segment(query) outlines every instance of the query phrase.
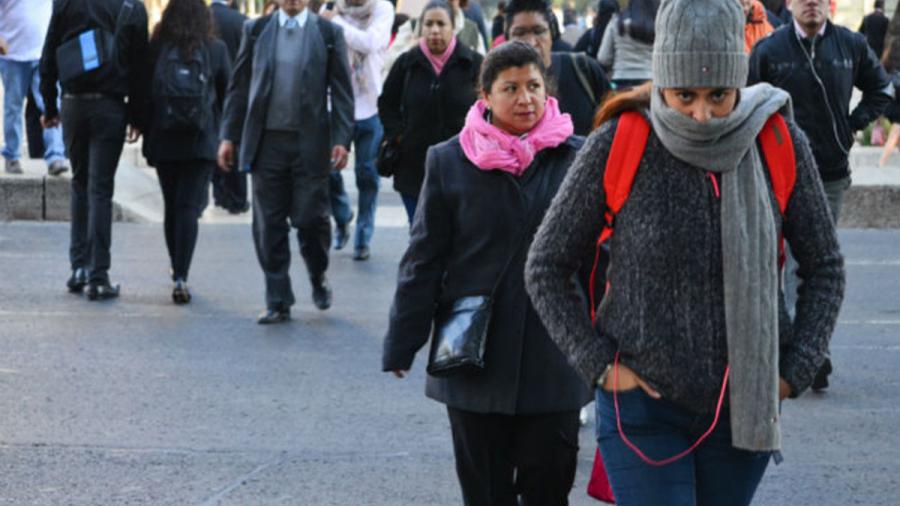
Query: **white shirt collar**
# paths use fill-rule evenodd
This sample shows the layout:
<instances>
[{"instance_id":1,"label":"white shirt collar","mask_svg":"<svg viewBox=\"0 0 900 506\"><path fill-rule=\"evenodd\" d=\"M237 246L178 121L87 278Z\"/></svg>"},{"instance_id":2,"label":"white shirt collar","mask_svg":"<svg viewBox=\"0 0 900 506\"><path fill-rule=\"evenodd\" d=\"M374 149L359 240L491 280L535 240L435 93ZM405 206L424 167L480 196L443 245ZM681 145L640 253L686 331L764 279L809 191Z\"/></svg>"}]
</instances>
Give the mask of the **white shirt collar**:
<instances>
[{"instance_id":1,"label":"white shirt collar","mask_svg":"<svg viewBox=\"0 0 900 506\"><path fill-rule=\"evenodd\" d=\"M793 22L794 28L796 32L800 39L804 39L808 38L806 33L801 26L798 21L794 17ZM820 29L817 34L821 38L825 33L828 22L827 19Z\"/></svg>"},{"instance_id":2,"label":"white shirt collar","mask_svg":"<svg viewBox=\"0 0 900 506\"><path fill-rule=\"evenodd\" d=\"M309 16L309 8L304 8L300 13L293 17L301 28L304 27L307 20ZM282 9L278 9L278 25L283 28L287 22L291 17L286 14Z\"/></svg>"}]
</instances>

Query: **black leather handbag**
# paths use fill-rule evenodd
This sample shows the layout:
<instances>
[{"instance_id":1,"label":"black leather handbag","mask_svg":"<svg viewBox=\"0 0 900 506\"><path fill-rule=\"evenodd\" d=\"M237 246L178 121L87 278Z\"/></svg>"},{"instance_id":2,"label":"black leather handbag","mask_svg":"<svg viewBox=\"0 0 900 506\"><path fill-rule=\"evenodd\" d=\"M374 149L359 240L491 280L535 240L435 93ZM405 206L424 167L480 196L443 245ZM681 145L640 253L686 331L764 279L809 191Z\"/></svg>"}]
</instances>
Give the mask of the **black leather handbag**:
<instances>
[{"instance_id":1,"label":"black leather handbag","mask_svg":"<svg viewBox=\"0 0 900 506\"><path fill-rule=\"evenodd\" d=\"M400 149L398 143L392 139L384 139L379 147L375 164L378 174L383 177L392 177L396 172L396 167L400 157Z\"/></svg>"},{"instance_id":2,"label":"black leather handbag","mask_svg":"<svg viewBox=\"0 0 900 506\"><path fill-rule=\"evenodd\" d=\"M527 227L522 239L512 253L496 281L490 295L467 296L457 299L450 304L440 305L435 313L427 373L436 377L446 377L478 373L486 367L484 358L488 333L492 317L495 294L522 242L528 235Z\"/></svg>"},{"instance_id":3,"label":"black leather handbag","mask_svg":"<svg viewBox=\"0 0 900 506\"><path fill-rule=\"evenodd\" d=\"M397 172L397 165L400 161L401 153L400 138L384 138L379 147L375 163L378 174L383 177L391 177ZM405 95L409 82L411 70L406 68L406 73L404 77L403 86L401 90L401 97ZM400 109L400 114L405 121L405 110L401 98Z\"/></svg>"}]
</instances>

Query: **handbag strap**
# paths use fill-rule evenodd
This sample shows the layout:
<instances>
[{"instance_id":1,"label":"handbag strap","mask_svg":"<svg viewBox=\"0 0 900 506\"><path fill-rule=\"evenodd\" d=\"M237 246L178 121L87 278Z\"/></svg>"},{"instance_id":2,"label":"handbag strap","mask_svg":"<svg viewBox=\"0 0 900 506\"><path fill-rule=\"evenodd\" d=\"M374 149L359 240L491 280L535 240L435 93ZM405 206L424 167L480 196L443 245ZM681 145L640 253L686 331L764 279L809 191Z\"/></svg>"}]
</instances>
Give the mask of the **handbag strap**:
<instances>
[{"instance_id":1,"label":"handbag strap","mask_svg":"<svg viewBox=\"0 0 900 506\"><path fill-rule=\"evenodd\" d=\"M124 0L116 19L113 36L113 43L112 54L113 64L117 70L121 71L122 67L121 55L119 50L121 45L120 42L121 34L134 9L134 0Z\"/></svg>"},{"instance_id":2,"label":"handbag strap","mask_svg":"<svg viewBox=\"0 0 900 506\"><path fill-rule=\"evenodd\" d=\"M540 213L537 213L533 211L526 221L526 225L520 238L500 273L499 277L496 280L491 292L490 296L493 301L494 297L511 264L522 246L530 235L530 231L534 223L534 216L538 214L542 220L544 214ZM510 178L513 178L513 175L505 175Z\"/></svg>"},{"instance_id":3,"label":"handbag strap","mask_svg":"<svg viewBox=\"0 0 900 506\"><path fill-rule=\"evenodd\" d=\"M133 0L124 0L117 17L114 29L114 39L117 46L119 39L122 30L130 17L134 7Z\"/></svg>"}]
</instances>

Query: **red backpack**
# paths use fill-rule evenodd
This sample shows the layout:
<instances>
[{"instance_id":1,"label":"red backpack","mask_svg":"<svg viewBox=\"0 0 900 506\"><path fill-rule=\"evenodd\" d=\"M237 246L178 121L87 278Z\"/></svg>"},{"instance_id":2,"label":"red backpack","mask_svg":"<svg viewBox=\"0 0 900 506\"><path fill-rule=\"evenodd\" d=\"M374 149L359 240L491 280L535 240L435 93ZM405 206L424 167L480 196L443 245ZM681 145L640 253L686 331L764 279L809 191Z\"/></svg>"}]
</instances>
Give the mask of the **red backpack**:
<instances>
[{"instance_id":1,"label":"red backpack","mask_svg":"<svg viewBox=\"0 0 900 506\"><path fill-rule=\"evenodd\" d=\"M630 111L621 115L606 164L603 184L606 197L605 208L602 216L604 225L596 243L595 258L590 280L590 311L592 322L596 324L595 280L599 268L601 247L612 237L614 219L627 200L638 168L643 157L650 131L650 125L641 113ZM773 191L783 217L796 180L796 162L793 143L786 123L781 114L776 113L769 118L758 137L769 173ZM614 503L613 492L598 448L588 489L589 495L602 501ZM662 462L645 461L652 465L663 465L686 455L705 439L705 435L690 448L677 456ZM784 264L784 240L779 236L779 266ZM718 183L713 174L708 173L718 197ZM620 435L629 446L633 446L620 430ZM721 390L724 395L727 378L727 374ZM706 434L711 433L716 421ZM607 281L606 291L610 287Z\"/></svg>"}]
</instances>

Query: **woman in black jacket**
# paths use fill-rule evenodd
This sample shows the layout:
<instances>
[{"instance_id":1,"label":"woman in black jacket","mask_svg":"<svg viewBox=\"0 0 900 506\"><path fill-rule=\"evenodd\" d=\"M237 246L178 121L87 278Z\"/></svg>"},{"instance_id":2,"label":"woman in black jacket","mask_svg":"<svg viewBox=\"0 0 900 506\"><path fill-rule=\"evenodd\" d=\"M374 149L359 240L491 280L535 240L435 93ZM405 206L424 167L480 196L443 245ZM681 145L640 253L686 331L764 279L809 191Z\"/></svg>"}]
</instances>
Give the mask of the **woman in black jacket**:
<instances>
[{"instance_id":1,"label":"woman in black jacket","mask_svg":"<svg viewBox=\"0 0 900 506\"><path fill-rule=\"evenodd\" d=\"M483 57L458 42L454 33L454 16L450 5L440 0L435 0L426 5L419 22L422 27L422 35L419 45L400 56L392 67L384 85L384 90L378 101L379 115L385 131L384 139L398 147L400 155L394 167L394 189L400 193L411 224L424 177L425 154L428 148L459 133L469 107L475 102L478 73Z\"/></svg>"},{"instance_id":2,"label":"woman in black jacket","mask_svg":"<svg viewBox=\"0 0 900 506\"><path fill-rule=\"evenodd\" d=\"M209 9L202 0L170 0L151 38L152 98L152 112L143 148L150 165L156 167L165 205L164 229L174 285L172 296L176 304L189 303L191 296L186 283L198 233L198 221L207 204L209 182L216 160L220 116L231 67L225 44L215 38Z\"/></svg>"},{"instance_id":3,"label":"woman in black jacket","mask_svg":"<svg viewBox=\"0 0 900 506\"><path fill-rule=\"evenodd\" d=\"M432 322L439 326L448 322L436 316L435 308L447 308L465 297L490 295L492 312L487 332L483 371L446 377L428 376L426 395L447 405L464 503L469 506L517 504L516 495L523 495L524 504L565 504L574 478L578 445L579 409L590 399L588 390L547 334L525 292L523 274L526 253L538 225L583 141L574 135L571 117L560 112L556 99L546 93L547 72L540 55L526 43L510 42L493 49L486 58L481 75L482 98L471 108L461 134L428 150L425 179L408 249L400 266L397 289L384 346L383 369L403 378L407 373L418 350L428 342Z\"/></svg>"}]
</instances>

